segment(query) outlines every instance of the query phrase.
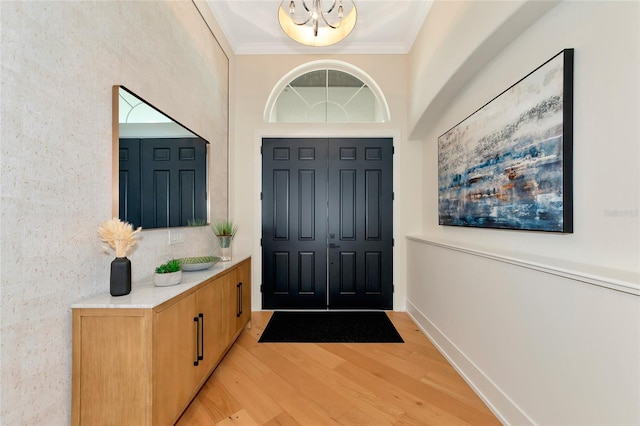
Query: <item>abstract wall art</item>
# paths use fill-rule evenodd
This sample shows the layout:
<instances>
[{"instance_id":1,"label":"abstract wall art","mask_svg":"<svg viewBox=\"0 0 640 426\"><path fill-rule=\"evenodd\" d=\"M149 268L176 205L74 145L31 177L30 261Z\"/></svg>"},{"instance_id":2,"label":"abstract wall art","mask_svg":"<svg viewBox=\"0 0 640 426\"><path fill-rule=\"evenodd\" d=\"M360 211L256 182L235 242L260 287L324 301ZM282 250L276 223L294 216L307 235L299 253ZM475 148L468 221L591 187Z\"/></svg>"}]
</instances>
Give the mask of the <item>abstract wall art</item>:
<instances>
[{"instance_id":1,"label":"abstract wall art","mask_svg":"<svg viewBox=\"0 0 640 426\"><path fill-rule=\"evenodd\" d=\"M573 49L565 49L496 97L438 138L438 196L439 224L443 225L573 233L572 178L573 121Z\"/></svg>"}]
</instances>

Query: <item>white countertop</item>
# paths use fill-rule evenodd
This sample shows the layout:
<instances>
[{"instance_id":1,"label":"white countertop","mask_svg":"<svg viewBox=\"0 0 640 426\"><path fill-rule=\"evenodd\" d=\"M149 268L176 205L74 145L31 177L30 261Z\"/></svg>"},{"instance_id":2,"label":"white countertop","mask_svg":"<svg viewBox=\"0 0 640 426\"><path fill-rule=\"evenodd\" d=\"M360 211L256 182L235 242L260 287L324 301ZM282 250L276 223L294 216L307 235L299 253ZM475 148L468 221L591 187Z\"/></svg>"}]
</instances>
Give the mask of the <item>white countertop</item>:
<instances>
[{"instance_id":1,"label":"white countertop","mask_svg":"<svg viewBox=\"0 0 640 426\"><path fill-rule=\"evenodd\" d=\"M155 287L151 281L137 283L133 283L131 292L127 295L114 297L107 293L96 295L77 302L72 305L72 309L82 308L153 308L171 299L230 268L249 258L251 256L234 256L232 260L227 262L219 262L207 270L188 272L183 270L181 283L173 286L163 287Z\"/></svg>"}]
</instances>

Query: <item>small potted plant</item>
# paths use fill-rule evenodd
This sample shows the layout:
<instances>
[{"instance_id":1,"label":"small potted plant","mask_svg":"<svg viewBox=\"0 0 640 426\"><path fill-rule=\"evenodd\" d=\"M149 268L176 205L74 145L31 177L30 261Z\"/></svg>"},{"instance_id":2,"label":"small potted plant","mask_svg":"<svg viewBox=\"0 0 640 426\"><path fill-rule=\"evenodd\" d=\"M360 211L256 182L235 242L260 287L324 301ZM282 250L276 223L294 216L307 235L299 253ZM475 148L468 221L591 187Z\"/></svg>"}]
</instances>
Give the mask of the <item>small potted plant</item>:
<instances>
[{"instance_id":1,"label":"small potted plant","mask_svg":"<svg viewBox=\"0 0 640 426\"><path fill-rule=\"evenodd\" d=\"M234 237L238 229L238 225L234 225L232 221L228 220L222 220L211 225L212 229L218 240L221 249L221 253L220 257L221 261L231 261L231 244Z\"/></svg>"},{"instance_id":2,"label":"small potted plant","mask_svg":"<svg viewBox=\"0 0 640 426\"><path fill-rule=\"evenodd\" d=\"M182 270L180 261L176 259L172 259L161 265L156 268L154 273L153 282L155 286L168 286L175 285L181 282Z\"/></svg>"},{"instance_id":3,"label":"small potted plant","mask_svg":"<svg viewBox=\"0 0 640 426\"><path fill-rule=\"evenodd\" d=\"M187 226L189 227L193 227L206 226L207 224L207 220L205 219L193 218L195 219L188 219L187 222Z\"/></svg>"}]
</instances>

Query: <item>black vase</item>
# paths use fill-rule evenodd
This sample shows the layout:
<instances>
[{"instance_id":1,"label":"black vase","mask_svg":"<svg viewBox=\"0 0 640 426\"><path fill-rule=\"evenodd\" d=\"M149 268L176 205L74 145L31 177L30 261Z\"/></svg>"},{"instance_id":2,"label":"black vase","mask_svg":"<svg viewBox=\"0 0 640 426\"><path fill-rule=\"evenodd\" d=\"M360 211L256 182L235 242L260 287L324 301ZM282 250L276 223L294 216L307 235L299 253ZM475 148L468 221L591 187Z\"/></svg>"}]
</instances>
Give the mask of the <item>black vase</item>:
<instances>
[{"instance_id":1,"label":"black vase","mask_svg":"<svg viewBox=\"0 0 640 426\"><path fill-rule=\"evenodd\" d=\"M110 287L110 294L113 296L121 296L129 294L131 290L131 263L129 259L125 257L118 257L113 260L111 264Z\"/></svg>"}]
</instances>

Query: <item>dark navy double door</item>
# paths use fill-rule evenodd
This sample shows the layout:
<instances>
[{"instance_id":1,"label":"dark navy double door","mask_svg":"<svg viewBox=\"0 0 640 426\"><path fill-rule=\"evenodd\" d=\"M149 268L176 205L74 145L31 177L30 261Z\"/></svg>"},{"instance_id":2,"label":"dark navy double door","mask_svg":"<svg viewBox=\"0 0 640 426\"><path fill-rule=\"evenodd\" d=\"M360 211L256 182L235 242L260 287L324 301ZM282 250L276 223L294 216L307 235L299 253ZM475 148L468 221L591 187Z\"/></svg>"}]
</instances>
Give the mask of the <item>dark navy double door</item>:
<instances>
[{"instance_id":1,"label":"dark navy double door","mask_svg":"<svg viewBox=\"0 0 640 426\"><path fill-rule=\"evenodd\" d=\"M264 138L262 149L262 304L264 309L393 309L393 168L393 146L391 138Z\"/></svg>"}]
</instances>

